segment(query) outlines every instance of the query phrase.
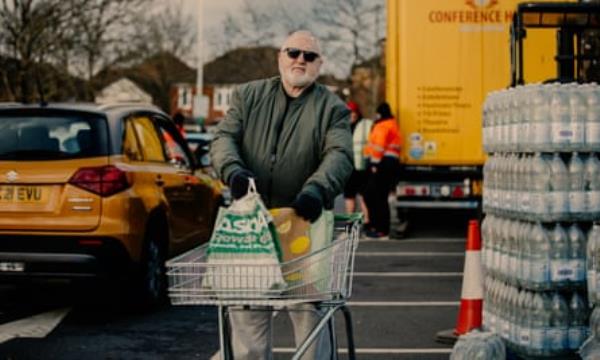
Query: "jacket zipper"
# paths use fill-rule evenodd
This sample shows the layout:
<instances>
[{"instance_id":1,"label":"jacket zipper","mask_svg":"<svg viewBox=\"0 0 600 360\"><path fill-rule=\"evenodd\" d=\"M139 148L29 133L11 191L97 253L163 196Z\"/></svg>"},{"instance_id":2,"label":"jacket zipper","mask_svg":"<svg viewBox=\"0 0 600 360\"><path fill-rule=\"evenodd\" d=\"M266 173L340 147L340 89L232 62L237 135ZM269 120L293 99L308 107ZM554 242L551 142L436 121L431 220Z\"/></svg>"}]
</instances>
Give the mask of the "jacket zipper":
<instances>
[{"instance_id":1,"label":"jacket zipper","mask_svg":"<svg viewBox=\"0 0 600 360\"><path fill-rule=\"evenodd\" d=\"M274 139L270 155L270 164L269 191L269 203L272 207L273 191L273 179L274 171L277 160L277 153L279 142L280 136L282 132L283 128L283 123L289 108L290 102L287 98L285 108L282 114L275 124L274 135Z\"/></svg>"}]
</instances>

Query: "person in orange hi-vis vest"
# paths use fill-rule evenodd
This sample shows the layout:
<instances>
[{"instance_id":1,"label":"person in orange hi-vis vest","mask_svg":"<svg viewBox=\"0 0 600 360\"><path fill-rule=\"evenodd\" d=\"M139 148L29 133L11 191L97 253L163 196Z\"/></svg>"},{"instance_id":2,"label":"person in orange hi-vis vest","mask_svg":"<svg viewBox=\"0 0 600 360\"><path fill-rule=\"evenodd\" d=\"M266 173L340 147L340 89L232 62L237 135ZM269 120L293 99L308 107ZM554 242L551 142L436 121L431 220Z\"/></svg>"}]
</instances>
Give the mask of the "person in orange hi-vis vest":
<instances>
[{"instance_id":1,"label":"person in orange hi-vis vest","mask_svg":"<svg viewBox=\"0 0 600 360\"><path fill-rule=\"evenodd\" d=\"M390 210L388 202L388 196L398 177L400 153L402 142L402 136L397 121L392 115L389 104L384 102L376 108L376 119L370 133L368 142L364 150L365 156L369 158L368 179L365 194L365 200L370 217L370 222L365 225L365 234L368 238L383 239L388 239L390 230Z\"/></svg>"}]
</instances>

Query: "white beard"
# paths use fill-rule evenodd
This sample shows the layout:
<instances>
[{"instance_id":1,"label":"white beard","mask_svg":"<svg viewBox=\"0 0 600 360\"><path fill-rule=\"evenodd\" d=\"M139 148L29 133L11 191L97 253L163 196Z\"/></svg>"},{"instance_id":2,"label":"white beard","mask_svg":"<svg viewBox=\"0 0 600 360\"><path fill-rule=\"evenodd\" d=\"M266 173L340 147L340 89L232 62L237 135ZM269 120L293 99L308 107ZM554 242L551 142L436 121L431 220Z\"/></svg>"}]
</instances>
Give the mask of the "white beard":
<instances>
[{"instance_id":1,"label":"white beard","mask_svg":"<svg viewBox=\"0 0 600 360\"><path fill-rule=\"evenodd\" d=\"M309 85L315 81L315 77L311 76L307 71L301 74L294 72L291 68L287 72L283 72L283 77L286 83L293 87L297 87L301 88Z\"/></svg>"}]
</instances>

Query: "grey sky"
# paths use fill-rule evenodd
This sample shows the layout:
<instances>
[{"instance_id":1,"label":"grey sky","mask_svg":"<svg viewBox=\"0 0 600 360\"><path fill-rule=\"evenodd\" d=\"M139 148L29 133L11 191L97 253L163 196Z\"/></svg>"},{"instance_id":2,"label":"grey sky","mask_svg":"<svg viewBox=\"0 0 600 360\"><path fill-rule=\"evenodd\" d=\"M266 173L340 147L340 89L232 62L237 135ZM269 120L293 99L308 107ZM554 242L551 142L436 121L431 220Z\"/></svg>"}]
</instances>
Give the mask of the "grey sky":
<instances>
[{"instance_id":1,"label":"grey sky","mask_svg":"<svg viewBox=\"0 0 600 360\"><path fill-rule=\"evenodd\" d=\"M223 23L229 13L235 18L245 15L242 12L246 4L250 4L253 8L262 9L259 11L264 11L270 9L269 4L273 4L274 8L278 6L284 6L287 11L297 17L291 21L304 22L308 20L310 23L311 11L318 0L304 0L300 1L294 0L168 0L180 3L185 10L186 14L191 14L196 20L198 12L198 5L202 1L204 10L203 18L204 22L203 30L205 39L204 41L203 54L204 62L209 61L222 54L224 43L220 42L223 29ZM348 69L347 63L345 67L339 67L337 63L327 60L323 70L328 73L333 73L338 76L345 76ZM364 6L371 6L375 4L383 5L386 0L363 0ZM282 33L280 38L273 37L267 42L271 45L278 46L286 34ZM188 62L195 63L195 60L188 59ZM319 29L310 29L318 31ZM375 46L375 40L372 45Z\"/></svg>"},{"instance_id":2,"label":"grey sky","mask_svg":"<svg viewBox=\"0 0 600 360\"><path fill-rule=\"evenodd\" d=\"M204 15L205 29L211 28L217 25L224 20L228 12L234 13L243 6L244 0L181 0L183 7L196 15L197 9L197 4L202 1L204 5ZM261 4L274 2L272 0L252 0L252 4ZM307 1L305 0L306 6L310 6L312 0Z\"/></svg>"}]
</instances>

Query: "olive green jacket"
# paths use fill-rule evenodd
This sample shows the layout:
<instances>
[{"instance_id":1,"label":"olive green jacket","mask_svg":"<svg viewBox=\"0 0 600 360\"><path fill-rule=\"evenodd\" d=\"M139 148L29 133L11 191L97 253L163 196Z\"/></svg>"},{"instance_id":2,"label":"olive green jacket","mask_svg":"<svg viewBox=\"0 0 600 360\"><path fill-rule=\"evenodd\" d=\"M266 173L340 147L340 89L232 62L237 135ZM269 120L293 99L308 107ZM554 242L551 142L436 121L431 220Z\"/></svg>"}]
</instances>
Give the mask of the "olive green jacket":
<instances>
[{"instance_id":1,"label":"olive green jacket","mask_svg":"<svg viewBox=\"0 0 600 360\"><path fill-rule=\"evenodd\" d=\"M212 163L222 180L227 184L232 173L242 168L249 170L256 176L257 188L267 206L271 208L289 206L300 192L306 192L321 199L326 208L332 208L335 197L342 191L352 169L352 138L349 122L349 111L341 100L322 85L316 84L308 88L298 97L290 101L286 111L287 98L279 76L268 79L255 81L241 85L232 94L231 106L225 117L220 123L211 147Z\"/></svg>"}]
</instances>

